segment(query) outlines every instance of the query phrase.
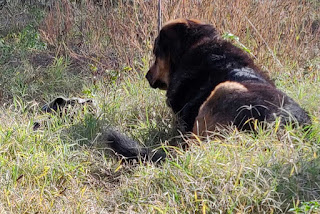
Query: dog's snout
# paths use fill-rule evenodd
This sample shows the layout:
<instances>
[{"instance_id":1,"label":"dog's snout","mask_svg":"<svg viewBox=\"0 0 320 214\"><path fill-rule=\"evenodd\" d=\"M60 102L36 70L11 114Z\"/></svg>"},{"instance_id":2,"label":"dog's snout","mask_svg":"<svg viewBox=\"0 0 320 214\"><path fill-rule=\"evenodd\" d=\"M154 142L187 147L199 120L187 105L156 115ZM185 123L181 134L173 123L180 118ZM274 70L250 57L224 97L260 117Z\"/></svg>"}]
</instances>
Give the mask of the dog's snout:
<instances>
[{"instance_id":1,"label":"dog's snout","mask_svg":"<svg viewBox=\"0 0 320 214\"><path fill-rule=\"evenodd\" d=\"M147 79L151 87L154 88L154 78L151 72L151 70L149 70L146 75L146 79Z\"/></svg>"},{"instance_id":2,"label":"dog's snout","mask_svg":"<svg viewBox=\"0 0 320 214\"><path fill-rule=\"evenodd\" d=\"M152 76L150 69L146 75L146 79L147 79L149 83L152 88L155 88L155 84L154 86L155 82L154 80L153 77L154 79L153 74Z\"/></svg>"},{"instance_id":3,"label":"dog's snout","mask_svg":"<svg viewBox=\"0 0 320 214\"><path fill-rule=\"evenodd\" d=\"M146 75L147 76L145 76L148 81L150 82L151 77L150 70L149 70Z\"/></svg>"}]
</instances>

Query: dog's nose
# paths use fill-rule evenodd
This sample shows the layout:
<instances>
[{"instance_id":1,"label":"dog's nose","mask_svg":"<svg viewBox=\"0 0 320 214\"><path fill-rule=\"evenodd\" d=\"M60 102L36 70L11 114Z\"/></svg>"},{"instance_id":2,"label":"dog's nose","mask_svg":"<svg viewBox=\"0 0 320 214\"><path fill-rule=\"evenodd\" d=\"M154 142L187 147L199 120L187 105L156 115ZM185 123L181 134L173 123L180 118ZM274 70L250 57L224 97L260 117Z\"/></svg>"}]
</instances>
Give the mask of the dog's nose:
<instances>
[{"instance_id":1,"label":"dog's nose","mask_svg":"<svg viewBox=\"0 0 320 214\"><path fill-rule=\"evenodd\" d=\"M146 75L147 76L145 76L148 81L150 82L151 81L151 77L150 70L149 70Z\"/></svg>"}]
</instances>

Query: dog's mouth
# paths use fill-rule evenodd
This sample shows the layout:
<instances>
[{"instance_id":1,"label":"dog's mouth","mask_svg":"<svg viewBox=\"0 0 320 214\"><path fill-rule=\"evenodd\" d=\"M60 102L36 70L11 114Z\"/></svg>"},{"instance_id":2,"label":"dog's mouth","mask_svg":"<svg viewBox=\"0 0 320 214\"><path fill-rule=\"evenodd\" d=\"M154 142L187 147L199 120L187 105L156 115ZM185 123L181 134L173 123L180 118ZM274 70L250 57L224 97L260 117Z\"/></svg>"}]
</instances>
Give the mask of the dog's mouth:
<instances>
[{"instance_id":1,"label":"dog's mouth","mask_svg":"<svg viewBox=\"0 0 320 214\"><path fill-rule=\"evenodd\" d=\"M153 83L149 82L149 83L151 87L156 89L157 88L161 89L162 90L167 90L167 84L164 82L160 80L157 80Z\"/></svg>"},{"instance_id":2,"label":"dog's mouth","mask_svg":"<svg viewBox=\"0 0 320 214\"><path fill-rule=\"evenodd\" d=\"M153 78L152 77L152 76L150 72L151 71L149 71L146 76L146 78L148 81L151 87L156 89L157 88L164 90L167 90L167 83L166 83L160 79L153 80L155 79Z\"/></svg>"}]
</instances>

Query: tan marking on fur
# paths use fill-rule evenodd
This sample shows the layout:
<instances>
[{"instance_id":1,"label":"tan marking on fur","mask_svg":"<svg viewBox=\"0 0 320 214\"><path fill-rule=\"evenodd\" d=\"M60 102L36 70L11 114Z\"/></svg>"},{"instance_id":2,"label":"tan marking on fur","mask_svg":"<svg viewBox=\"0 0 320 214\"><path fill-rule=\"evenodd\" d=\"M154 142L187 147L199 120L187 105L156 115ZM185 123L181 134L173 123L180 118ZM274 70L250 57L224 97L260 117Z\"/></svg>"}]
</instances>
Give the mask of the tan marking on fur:
<instances>
[{"instance_id":1,"label":"tan marking on fur","mask_svg":"<svg viewBox=\"0 0 320 214\"><path fill-rule=\"evenodd\" d=\"M170 69L169 61L169 57L168 57L164 59L158 58L157 58L154 64L150 69L150 70L152 77L152 83L153 85L156 81L160 80L165 83L166 83L167 87L169 84L169 67ZM167 89L165 88L160 88L165 90Z\"/></svg>"},{"instance_id":2,"label":"tan marking on fur","mask_svg":"<svg viewBox=\"0 0 320 214\"><path fill-rule=\"evenodd\" d=\"M188 21L190 21L194 22L198 24L205 24L199 20L195 19L188 19L188 20L183 18L179 18L177 19L171 20L165 23L163 27L164 28L177 24L186 24L188 27L189 25Z\"/></svg>"},{"instance_id":3,"label":"tan marking on fur","mask_svg":"<svg viewBox=\"0 0 320 214\"><path fill-rule=\"evenodd\" d=\"M200 112L202 108L209 100L215 96L216 97L217 97L226 93L226 92L235 91L247 92L248 90L245 86L237 82L226 81L226 82L221 83L217 85L206 100L201 106L199 112Z\"/></svg>"},{"instance_id":4,"label":"tan marking on fur","mask_svg":"<svg viewBox=\"0 0 320 214\"><path fill-rule=\"evenodd\" d=\"M206 130L210 129L210 123L211 122L206 120L209 119L210 121L210 115L209 117L208 111L206 114L200 115L197 116L194 124L192 132L197 135L203 135ZM211 125L213 125L212 123Z\"/></svg>"},{"instance_id":5,"label":"tan marking on fur","mask_svg":"<svg viewBox=\"0 0 320 214\"><path fill-rule=\"evenodd\" d=\"M208 106L210 101L233 91L248 92L248 90L245 86L241 84L236 82L235 82L228 81L218 84L206 100L201 106L199 110L198 116L196 118L193 129L193 133L200 135L204 135L207 131L214 131L214 129L217 124L217 122L213 117L210 112L210 108Z\"/></svg>"},{"instance_id":6,"label":"tan marking on fur","mask_svg":"<svg viewBox=\"0 0 320 214\"><path fill-rule=\"evenodd\" d=\"M201 21L196 19L189 19L189 20L198 24L205 24Z\"/></svg>"},{"instance_id":7,"label":"tan marking on fur","mask_svg":"<svg viewBox=\"0 0 320 214\"><path fill-rule=\"evenodd\" d=\"M179 19L170 20L164 24L164 27L169 25L183 23L183 24L187 24L187 20L183 18L177 18Z\"/></svg>"},{"instance_id":8,"label":"tan marking on fur","mask_svg":"<svg viewBox=\"0 0 320 214\"><path fill-rule=\"evenodd\" d=\"M169 59L158 59L157 68L158 66L158 79L160 79L165 83L166 83L168 87L169 83L169 67L170 69Z\"/></svg>"}]
</instances>

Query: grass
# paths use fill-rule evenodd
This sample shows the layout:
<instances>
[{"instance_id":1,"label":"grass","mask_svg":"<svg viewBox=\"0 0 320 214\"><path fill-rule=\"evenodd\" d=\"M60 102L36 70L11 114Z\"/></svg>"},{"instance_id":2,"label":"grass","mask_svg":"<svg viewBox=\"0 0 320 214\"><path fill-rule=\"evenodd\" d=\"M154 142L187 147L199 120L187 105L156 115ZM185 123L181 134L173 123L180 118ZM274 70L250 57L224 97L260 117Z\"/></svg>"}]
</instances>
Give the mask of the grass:
<instances>
[{"instance_id":1,"label":"grass","mask_svg":"<svg viewBox=\"0 0 320 214\"><path fill-rule=\"evenodd\" d=\"M176 133L174 117L165 103L165 92L150 88L144 76L148 69L151 56L152 41L156 34L156 4L152 2L134 1L133 5L127 6L120 0L110 8L109 1L102 1L102 6L93 5L86 0L81 6L61 0L49 10L32 6L9 2L4 11L10 10L29 18L21 20L18 15L1 13L12 21L6 31L1 31L0 44L0 147L0 213L289 213L319 213L320 162L319 155L320 129L319 120L320 80L319 37L311 31L312 23L320 19L316 11L320 4L316 1L294 1L290 3L275 1L250 1L229 4L224 1L203 1L201 5L186 1L163 2L163 15L165 20L180 16L195 17L215 24L221 32L236 40L234 44L242 46L268 71L278 87L294 99L310 113L313 123L310 133L288 127L280 131L275 123L265 130L257 128L257 134L244 133L233 130L221 130L218 135L199 140L187 150L168 146L172 142L190 142ZM168 151L169 158L160 165L145 163L126 164L114 156L108 149L103 137L104 129L112 126L147 146L157 146L161 143ZM93 111L89 106L75 108L71 114L45 114L40 109L42 105L58 95L92 98L97 104ZM40 121L40 129L33 131L33 123Z\"/></svg>"}]
</instances>

